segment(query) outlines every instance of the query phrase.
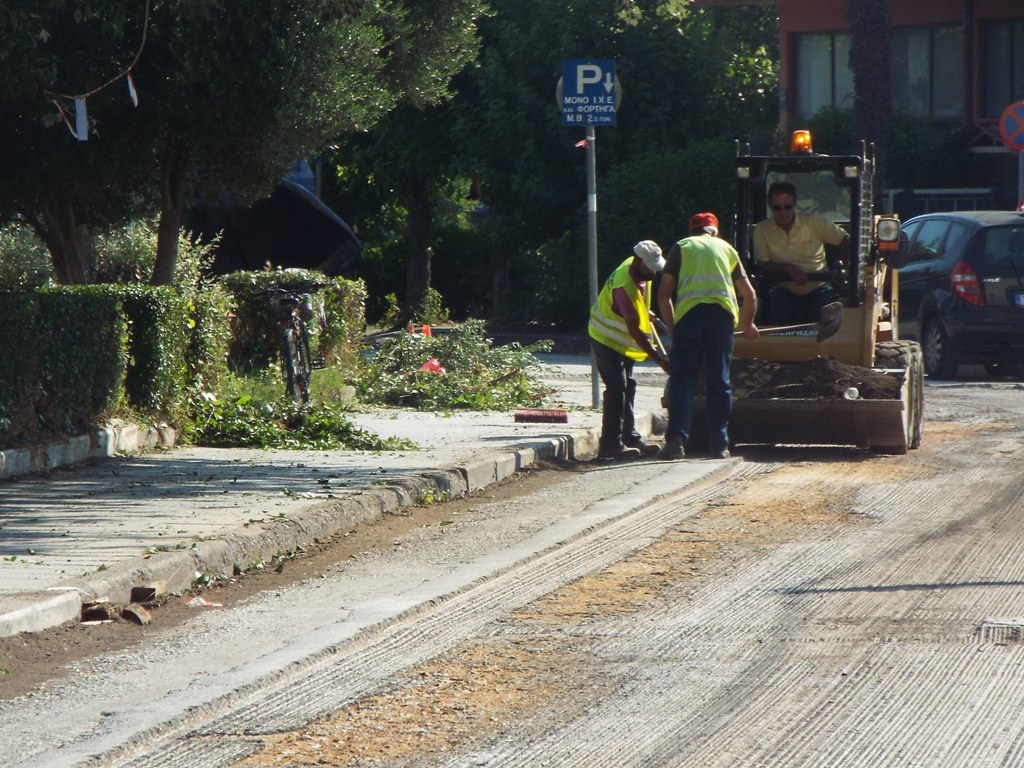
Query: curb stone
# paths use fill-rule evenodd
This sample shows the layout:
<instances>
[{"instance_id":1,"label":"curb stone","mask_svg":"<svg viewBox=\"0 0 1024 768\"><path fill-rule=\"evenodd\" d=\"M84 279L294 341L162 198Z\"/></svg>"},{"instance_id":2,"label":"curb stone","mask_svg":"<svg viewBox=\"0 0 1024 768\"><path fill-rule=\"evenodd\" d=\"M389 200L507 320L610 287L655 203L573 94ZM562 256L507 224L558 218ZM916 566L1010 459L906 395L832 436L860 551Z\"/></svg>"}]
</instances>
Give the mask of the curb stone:
<instances>
[{"instance_id":1,"label":"curb stone","mask_svg":"<svg viewBox=\"0 0 1024 768\"><path fill-rule=\"evenodd\" d=\"M173 448L177 439L176 430L166 426L141 426L116 420L90 434L73 436L59 442L0 451L0 480L47 472L57 468L80 463L91 459L111 457L120 454L133 454L156 450Z\"/></svg>"},{"instance_id":2,"label":"curb stone","mask_svg":"<svg viewBox=\"0 0 1024 768\"><path fill-rule=\"evenodd\" d=\"M132 589L157 581L164 582L168 594L180 594L194 588L198 577L225 578L250 569L257 562L270 562L275 555L315 544L361 524L371 523L404 507L416 505L428 494L440 498L452 498L480 490L544 459L579 459L596 454L599 428L577 428L558 435L525 440L522 444L462 465L390 477L386 485L352 491L331 500L314 502L308 507L283 517L247 525L217 538L196 542L187 549L164 551L113 565L104 571L72 579L49 591L0 596L0 637L41 630L80 619L84 605L100 601L128 605ZM645 415L637 414L641 429L652 421Z\"/></svg>"}]
</instances>

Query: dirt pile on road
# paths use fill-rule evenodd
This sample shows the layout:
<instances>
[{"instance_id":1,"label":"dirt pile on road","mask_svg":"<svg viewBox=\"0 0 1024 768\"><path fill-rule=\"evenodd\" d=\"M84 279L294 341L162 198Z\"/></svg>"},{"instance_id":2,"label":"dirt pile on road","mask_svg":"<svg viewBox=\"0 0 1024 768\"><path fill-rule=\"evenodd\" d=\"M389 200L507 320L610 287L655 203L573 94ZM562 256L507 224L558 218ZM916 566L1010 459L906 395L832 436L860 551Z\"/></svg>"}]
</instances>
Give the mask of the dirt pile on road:
<instances>
[{"instance_id":1,"label":"dirt pile on road","mask_svg":"<svg viewBox=\"0 0 1024 768\"><path fill-rule=\"evenodd\" d=\"M731 369L731 377L734 399L769 399L773 398L822 400L842 399L849 388L856 388L859 399L878 400L900 399L902 377L879 373L868 368L844 364L833 359L819 357L805 362L791 363L775 363L757 359L734 359Z\"/></svg>"}]
</instances>

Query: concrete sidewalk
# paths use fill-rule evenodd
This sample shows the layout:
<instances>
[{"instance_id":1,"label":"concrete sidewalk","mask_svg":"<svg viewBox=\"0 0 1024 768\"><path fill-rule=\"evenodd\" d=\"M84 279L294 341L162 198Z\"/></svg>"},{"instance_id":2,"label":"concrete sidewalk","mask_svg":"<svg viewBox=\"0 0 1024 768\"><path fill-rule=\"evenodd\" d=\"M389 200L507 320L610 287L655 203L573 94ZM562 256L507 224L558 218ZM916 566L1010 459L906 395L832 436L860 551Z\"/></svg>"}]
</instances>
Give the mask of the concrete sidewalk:
<instances>
[{"instance_id":1,"label":"concrete sidewalk","mask_svg":"<svg viewBox=\"0 0 1024 768\"><path fill-rule=\"evenodd\" d=\"M83 604L105 600L117 605L132 602L133 590L154 586L175 594L207 579L221 577L309 545L427 498L453 497L484 488L543 458L587 458L596 453L601 411L591 408L593 393L589 358L542 355L543 380L557 391L545 406L568 411L568 424L516 423L512 413L480 412L437 414L384 409L354 416L354 423L379 435L406 437L418 446L417 451L325 452L184 448L100 459L64 468L53 458L49 473L0 481L0 637L40 630L80 618ZM660 400L665 377L654 365L637 366L639 430L646 434L664 430ZM47 454L75 460L67 448ZM14 455L12 461L30 462L30 457Z\"/></svg>"}]
</instances>

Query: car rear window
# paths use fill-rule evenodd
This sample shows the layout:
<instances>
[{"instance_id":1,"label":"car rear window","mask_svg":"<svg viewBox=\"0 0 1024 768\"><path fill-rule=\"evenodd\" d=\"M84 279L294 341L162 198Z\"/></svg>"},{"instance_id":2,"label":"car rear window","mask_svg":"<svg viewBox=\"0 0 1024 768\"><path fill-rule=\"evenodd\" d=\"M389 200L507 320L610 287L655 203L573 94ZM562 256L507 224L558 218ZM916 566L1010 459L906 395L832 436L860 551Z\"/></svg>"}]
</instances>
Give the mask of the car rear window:
<instances>
[{"instance_id":1,"label":"car rear window","mask_svg":"<svg viewBox=\"0 0 1024 768\"><path fill-rule=\"evenodd\" d=\"M991 227L983 230L981 243L985 265L994 267L1011 264L1019 270L1024 271L1024 226L1010 226Z\"/></svg>"}]
</instances>

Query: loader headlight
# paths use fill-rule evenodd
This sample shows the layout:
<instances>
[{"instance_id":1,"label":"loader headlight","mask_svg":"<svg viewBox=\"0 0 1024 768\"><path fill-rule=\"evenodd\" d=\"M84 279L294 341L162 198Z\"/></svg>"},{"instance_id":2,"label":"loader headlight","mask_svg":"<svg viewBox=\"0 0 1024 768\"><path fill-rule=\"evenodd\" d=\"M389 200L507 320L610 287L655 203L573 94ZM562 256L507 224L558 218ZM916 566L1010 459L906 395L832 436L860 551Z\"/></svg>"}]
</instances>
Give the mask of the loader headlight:
<instances>
[{"instance_id":1,"label":"loader headlight","mask_svg":"<svg viewBox=\"0 0 1024 768\"><path fill-rule=\"evenodd\" d=\"M900 236L900 223L898 218L892 217L879 217L876 222L876 236L880 250L897 250Z\"/></svg>"},{"instance_id":2,"label":"loader headlight","mask_svg":"<svg viewBox=\"0 0 1024 768\"><path fill-rule=\"evenodd\" d=\"M876 234L879 241L890 242L898 242L900 231L900 224L898 219L892 218L880 218L877 223L876 230Z\"/></svg>"}]
</instances>

